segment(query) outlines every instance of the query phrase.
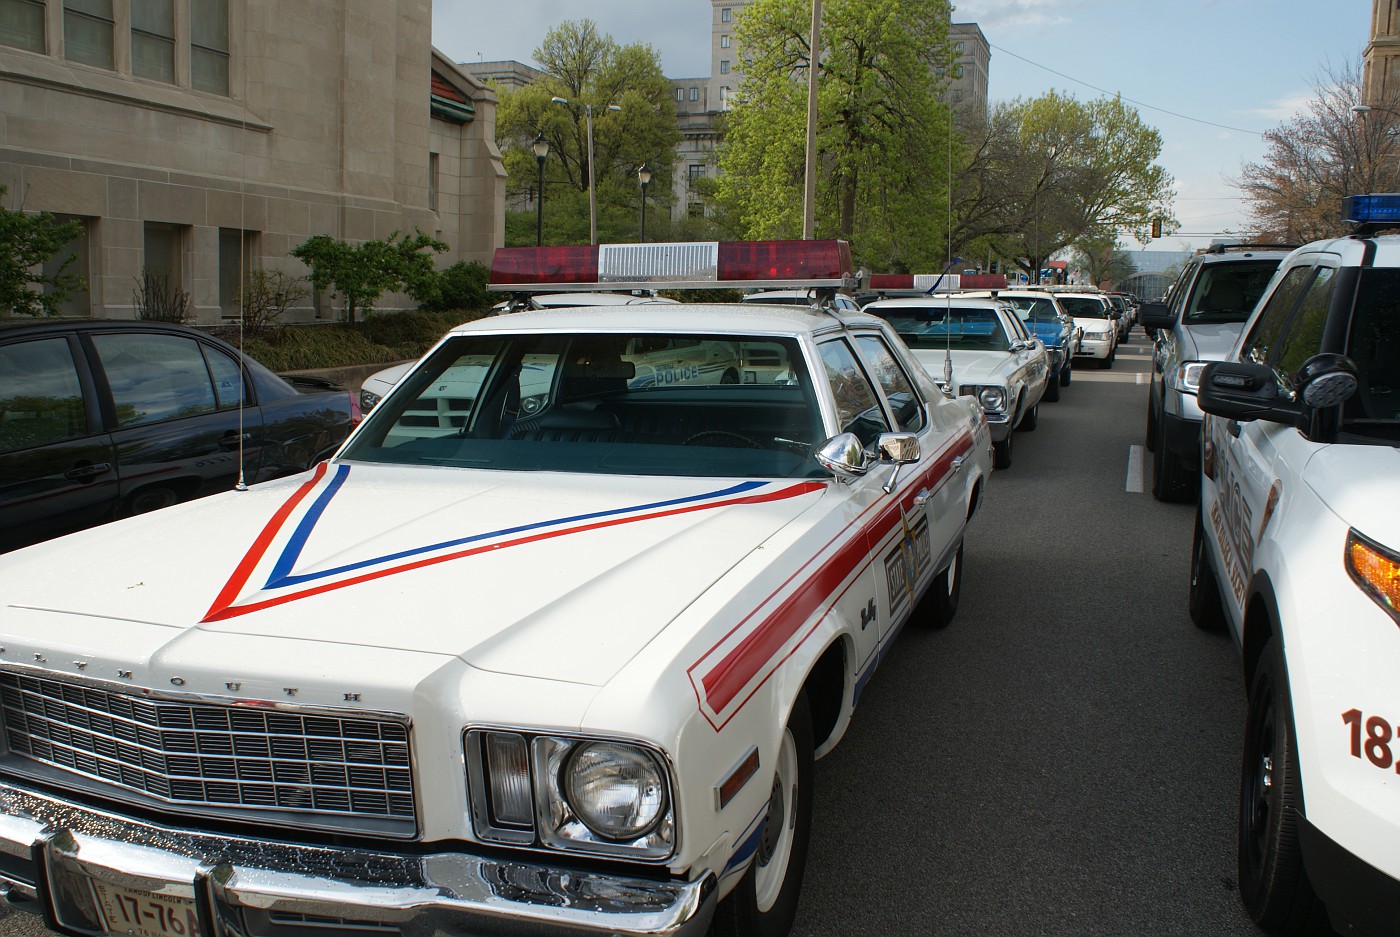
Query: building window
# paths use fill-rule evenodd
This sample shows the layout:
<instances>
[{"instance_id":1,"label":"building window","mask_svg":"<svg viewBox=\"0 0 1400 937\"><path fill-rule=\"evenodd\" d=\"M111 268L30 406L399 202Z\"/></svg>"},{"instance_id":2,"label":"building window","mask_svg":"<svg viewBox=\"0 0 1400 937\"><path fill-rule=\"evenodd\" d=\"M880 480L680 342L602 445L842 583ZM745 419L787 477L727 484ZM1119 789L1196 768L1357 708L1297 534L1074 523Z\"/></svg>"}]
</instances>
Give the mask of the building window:
<instances>
[{"instance_id":1,"label":"building window","mask_svg":"<svg viewBox=\"0 0 1400 937\"><path fill-rule=\"evenodd\" d=\"M704 217L704 206L702 202L690 202L687 207L687 213L690 218L699 218Z\"/></svg>"},{"instance_id":2,"label":"building window","mask_svg":"<svg viewBox=\"0 0 1400 937\"><path fill-rule=\"evenodd\" d=\"M114 69L114 25L113 0L63 0L63 25L64 57L69 60L108 69Z\"/></svg>"},{"instance_id":3,"label":"building window","mask_svg":"<svg viewBox=\"0 0 1400 937\"><path fill-rule=\"evenodd\" d=\"M957 41L954 45L955 51L960 54L964 52L965 46L964 41Z\"/></svg>"},{"instance_id":4,"label":"building window","mask_svg":"<svg viewBox=\"0 0 1400 937\"><path fill-rule=\"evenodd\" d=\"M83 232L77 237L64 245L42 264L43 275L50 280L61 274L80 278L83 282L82 289L70 292L59 306L59 314L69 316L85 316L91 313L91 302L89 289L90 273L90 252L89 236L91 229L91 219L81 216L54 214L55 223L78 221L83 225ZM51 288L46 286L44 291L49 292Z\"/></svg>"},{"instance_id":5,"label":"building window","mask_svg":"<svg viewBox=\"0 0 1400 937\"><path fill-rule=\"evenodd\" d=\"M693 102L698 101L698 87L690 87L689 90L689 100Z\"/></svg>"},{"instance_id":6,"label":"building window","mask_svg":"<svg viewBox=\"0 0 1400 937\"><path fill-rule=\"evenodd\" d=\"M706 174L704 165L697 163L691 163L688 168L689 172L689 180L692 187L698 179L704 178Z\"/></svg>"},{"instance_id":7,"label":"building window","mask_svg":"<svg viewBox=\"0 0 1400 937\"><path fill-rule=\"evenodd\" d=\"M721 74L727 74L729 71L729 64L730 64L728 60L720 60L720 70Z\"/></svg>"},{"instance_id":8,"label":"building window","mask_svg":"<svg viewBox=\"0 0 1400 937\"><path fill-rule=\"evenodd\" d=\"M228 0L190 0L191 85L194 89L224 95L230 94L229 61L229 21Z\"/></svg>"},{"instance_id":9,"label":"building window","mask_svg":"<svg viewBox=\"0 0 1400 937\"><path fill-rule=\"evenodd\" d=\"M726 23L731 22L731 8L721 8L721 22Z\"/></svg>"},{"instance_id":10,"label":"building window","mask_svg":"<svg viewBox=\"0 0 1400 937\"><path fill-rule=\"evenodd\" d=\"M0 44L41 53L45 52L45 5L43 0L0 0Z\"/></svg>"},{"instance_id":11,"label":"building window","mask_svg":"<svg viewBox=\"0 0 1400 937\"><path fill-rule=\"evenodd\" d=\"M438 153L430 152L428 158L428 207L436 213L439 209L439 188L440 158Z\"/></svg>"},{"instance_id":12,"label":"building window","mask_svg":"<svg viewBox=\"0 0 1400 937\"><path fill-rule=\"evenodd\" d=\"M730 47L730 35L722 35L720 38L720 47L726 49Z\"/></svg>"},{"instance_id":13,"label":"building window","mask_svg":"<svg viewBox=\"0 0 1400 937\"><path fill-rule=\"evenodd\" d=\"M222 318L239 318L242 302L242 290L251 277L256 233L237 229L219 228L218 240L219 302Z\"/></svg>"},{"instance_id":14,"label":"building window","mask_svg":"<svg viewBox=\"0 0 1400 937\"><path fill-rule=\"evenodd\" d=\"M963 64L957 64L953 66L952 74L954 79L962 79L964 72Z\"/></svg>"},{"instance_id":15,"label":"building window","mask_svg":"<svg viewBox=\"0 0 1400 937\"><path fill-rule=\"evenodd\" d=\"M183 278L183 255L184 229L177 225L152 222L146 222L144 226L144 243L143 272L156 278L161 289L173 294L182 288Z\"/></svg>"},{"instance_id":16,"label":"building window","mask_svg":"<svg viewBox=\"0 0 1400 937\"><path fill-rule=\"evenodd\" d=\"M676 91L676 102L684 102L684 89L677 86Z\"/></svg>"},{"instance_id":17,"label":"building window","mask_svg":"<svg viewBox=\"0 0 1400 937\"><path fill-rule=\"evenodd\" d=\"M131 0L131 54L133 75L150 78L169 83L175 83L175 30L173 0Z\"/></svg>"}]
</instances>

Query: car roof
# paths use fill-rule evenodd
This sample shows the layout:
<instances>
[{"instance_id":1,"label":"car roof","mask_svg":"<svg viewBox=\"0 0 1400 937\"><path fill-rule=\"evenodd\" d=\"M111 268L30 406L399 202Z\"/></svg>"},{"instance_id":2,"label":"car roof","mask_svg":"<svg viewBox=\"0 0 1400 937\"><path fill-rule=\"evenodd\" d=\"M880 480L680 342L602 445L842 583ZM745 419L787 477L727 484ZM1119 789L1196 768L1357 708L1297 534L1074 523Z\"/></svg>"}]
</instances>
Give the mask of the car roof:
<instances>
[{"instance_id":1,"label":"car roof","mask_svg":"<svg viewBox=\"0 0 1400 937\"><path fill-rule=\"evenodd\" d=\"M920 308L932 305L972 308L1005 309L1007 304L996 298L989 296L982 297L951 293L942 293L919 297L905 297L876 300L866 304L862 309L913 307Z\"/></svg>"},{"instance_id":2,"label":"car roof","mask_svg":"<svg viewBox=\"0 0 1400 937\"><path fill-rule=\"evenodd\" d=\"M203 330L179 324L157 320L131 319L106 319L86 317L33 317L11 316L6 318L0 318L0 336L23 331L40 332L44 331L105 330L135 329L145 331L168 331L173 333L207 335Z\"/></svg>"},{"instance_id":3,"label":"car roof","mask_svg":"<svg viewBox=\"0 0 1400 937\"><path fill-rule=\"evenodd\" d=\"M558 308L517 312L509 316L478 319L455 327L450 334L556 331L613 333L622 332L799 335L813 334L848 326L882 327L884 323L879 318L858 313L815 310L810 307L757 303L730 303L696 304L685 303L667 306L663 309L645 305L594 307L583 309Z\"/></svg>"}]
</instances>

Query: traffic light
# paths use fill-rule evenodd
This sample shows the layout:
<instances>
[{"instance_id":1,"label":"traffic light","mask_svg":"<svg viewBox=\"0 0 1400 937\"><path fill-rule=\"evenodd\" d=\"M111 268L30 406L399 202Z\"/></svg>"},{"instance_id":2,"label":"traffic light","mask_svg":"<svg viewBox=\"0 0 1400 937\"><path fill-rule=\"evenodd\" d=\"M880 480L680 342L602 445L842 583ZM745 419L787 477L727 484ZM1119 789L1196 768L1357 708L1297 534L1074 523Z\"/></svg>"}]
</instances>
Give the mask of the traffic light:
<instances>
[{"instance_id":1,"label":"traffic light","mask_svg":"<svg viewBox=\"0 0 1400 937\"><path fill-rule=\"evenodd\" d=\"M1160 219L1153 219L1151 223L1151 236L1153 239L1162 237L1162 223Z\"/></svg>"}]
</instances>

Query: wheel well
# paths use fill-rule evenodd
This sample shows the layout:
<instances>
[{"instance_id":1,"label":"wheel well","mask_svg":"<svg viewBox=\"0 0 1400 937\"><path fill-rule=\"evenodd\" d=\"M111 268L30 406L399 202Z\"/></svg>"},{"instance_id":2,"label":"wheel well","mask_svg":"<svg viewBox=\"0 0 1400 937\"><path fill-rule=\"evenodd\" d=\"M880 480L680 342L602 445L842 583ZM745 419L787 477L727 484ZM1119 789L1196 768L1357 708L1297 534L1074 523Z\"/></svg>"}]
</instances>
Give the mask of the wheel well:
<instances>
[{"instance_id":1,"label":"wheel well","mask_svg":"<svg viewBox=\"0 0 1400 937\"><path fill-rule=\"evenodd\" d=\"M814 746L819 749L830 736L838 723L846 698L846 649L843 641L837 641L827 648L808 674L803 689L807 697L812 717Z\"/></svg>"},{"instance_id":2,"label":"wheel well","mask_svg":"<svg viewBox=\"0 0 1400 937\"><path fill-rule=\"evenodd\" d=\"M981 505L982 495L982 479L978 478L974 485L970 495L966 518L970 520Z\"/></svg>"},{"instance_id":3,"label":"wheel well","mask_svg":"<svg viewBox=\"0 0 1400 937\"><path fill-rule=\"evenodd\" d=\"M1242 650L1242 663L1246 687L1251 683L1263 649L1274 633L1274 620L1270 602L1261 593L1256 592L1252 597L1246 610L1244 618Z\"/></svg>"}]
</instances>

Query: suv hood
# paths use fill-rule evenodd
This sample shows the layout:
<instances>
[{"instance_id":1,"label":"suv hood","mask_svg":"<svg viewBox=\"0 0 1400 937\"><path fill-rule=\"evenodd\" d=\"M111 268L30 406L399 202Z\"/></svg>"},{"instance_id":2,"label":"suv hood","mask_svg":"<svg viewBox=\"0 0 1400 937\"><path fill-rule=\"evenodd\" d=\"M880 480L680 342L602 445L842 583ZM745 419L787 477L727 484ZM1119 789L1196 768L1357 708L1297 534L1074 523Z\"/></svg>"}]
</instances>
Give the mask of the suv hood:
<instances>
[{"instance_id":1,"label":"suv hood","mask_svg":"<svg viewBox=\"0 0 1400 937\"><path fill-rule=\"evenodd\" d=\"M0 633L21 636L25 610L38 609L85 617L93 634L119 621L134 654L148 654L192 631L263 636L456 656L484 670L601 686L725 572L816 503L827 485L820 481L600 476L322 463L315 472L205 499L108 525L9 554L0 573Z\"/></svg>"},{"instance_id":2,"label":"suv hood","mask_svg":"<svg viewBox=\"0 0 1400 937\"><path fill-rule=\"evenodd\" d=\"M1309 460L1303 472L1303 479L1319 500L1345 523L1369 538L1394 550L1400 550L1400 501L1394 497L1394 480L1400 476L1400 449L1388 445L1334 444L1321 447ZM1347 479L1346 484L1339 484L1338 479Z\"/></svg>"},{"instance_id":3,"label":"suv hood","mask_svg":"<svg viewBox=\"0 0 1400 937\"><path fill-rule=\"evenodd\" d=\"M1185 346L1182 350L1181 360L1201 360L1206 361L1223 360L1227 357L1241 334L1244 322L1234 323L1207 323L1183 325L1180 331L1185 339Z\"/></svg>"}]
</instances>

